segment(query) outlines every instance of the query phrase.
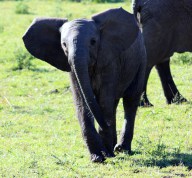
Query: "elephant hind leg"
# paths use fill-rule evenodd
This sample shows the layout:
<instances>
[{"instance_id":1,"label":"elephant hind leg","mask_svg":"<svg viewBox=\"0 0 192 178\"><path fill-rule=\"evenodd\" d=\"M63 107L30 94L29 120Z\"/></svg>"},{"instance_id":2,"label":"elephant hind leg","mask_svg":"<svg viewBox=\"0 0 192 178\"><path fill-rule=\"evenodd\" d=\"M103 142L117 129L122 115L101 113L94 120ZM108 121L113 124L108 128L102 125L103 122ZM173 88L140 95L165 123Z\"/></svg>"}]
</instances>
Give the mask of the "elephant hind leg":
<instances>
[{"instance_id":1,"label":"elephant hind leg","mask_svg":"<svg viewBox=\"0 0 192 178\"><path fill-rule=\"evenodd\" d=\"M142 93L139 105L141 107L153 107L154 105L149 101L146 91L147 90L143 91L143 93Z\"/></svg>"},{"instance_id":2,"label":"elephant hind leg","mask_svg":"<svg viewBox=\"0 0 192 178\"><path fill-rule=\"evenodd\" d=\"M119 143L115 146L114 150L115 152L119 152L126 151L129 155L131 152L131 143L133 138L134 128L135 118L138 105L139 99L140 99L140 95L137 96L139 97L130 98L124 97L123 100L123 105L125 114L124 115L124 124L122 130L120 139Z\"/></svg>"},{"instance_id":3,"label":"elephant hind leg","mask_svg":"<svg viewBox=\"0 0 192 178\"><path fill-rule=\"evenodd\" d=\"M147 84L148 80L152 67L147 67L145 74L145 77L143 90L139 104L140 107L152 107L153 106L152 102L151 104L147 96Z\"/></svg>"},{"instance_id":4,"label":"elephant hind leg","mask_svg":"<svg viewBox=\"0 0 192 178\"><path fill-rule=\"evenodd\" d=\"M187 101L180 93L177 88L173 80L170 68L170 61L169 57L166 61L160 64L156 65L156 68L158 72L159 76L161 80L162 85L164 92L165 98L166 96L167 102L168 104L175 103L182 103Z\"/></svg>"},{"instance_id":5,"label":"elephant hind leg","mask_svg":"<svg viewBox=\"0 0 192 178\"><path fill-rule=\"evenodd\" d=\"M115 146L114 151L118 151L117 152L121 151L125 151L130 154L131 152L131 145L133 137L134 131L134 127L136 114L139 103L139 102L141 95L144 82L144 74L145 70L146 70L144 66L140 66L137 73L132 82L125 91L124 94L123 98L124 116L124 124L122 129L119 143Z\"/></svg>"}]
</instances>

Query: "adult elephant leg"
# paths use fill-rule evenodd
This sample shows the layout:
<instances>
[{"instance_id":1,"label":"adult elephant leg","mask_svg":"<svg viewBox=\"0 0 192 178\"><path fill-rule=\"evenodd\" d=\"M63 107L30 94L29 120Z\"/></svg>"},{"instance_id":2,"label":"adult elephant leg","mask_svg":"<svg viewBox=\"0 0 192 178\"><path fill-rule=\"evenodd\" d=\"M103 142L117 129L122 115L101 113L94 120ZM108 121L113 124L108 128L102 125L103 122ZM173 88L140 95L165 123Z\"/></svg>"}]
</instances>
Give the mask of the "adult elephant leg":
<instances>
[{"instance_id":1,"label":"adult elephant leg","mask_svg":"<svg viewBox=\"0 0 192 178\"><path fill-rule=\"evenodd\" d=\"M123 100L123 105L125 114L124 115L124 124L122 130L120 139L119 143L115 146L114 151L119 152L124 151L128 151L126 152L131 153L131 143L133 138L134 128L135 118L138 105L140 97L140 95L137 96L139 97L132 98L132 99L128 97L124 97Z\"/></svg>"},{"instance_id":2,"label":"adult elephant leg","mask_svg":"<svg viewBox=\"0 0 192 178\"><path fill-rule=\"evenodd\" d=\"M87 106L81 93L75 74L71 72L70 75L73 92L73 95L76 107L78 119L81 127L81 132L87 147L90 153L91 159L94 162L103 162L105 158L103 157L108 154L104 146L100 137L95 128L94 123L94 119Z\"/></svg>"},{"instance_id":3,"label":"adult elephant leg","mask_svg":"<svg viewBox=\"0 0 192 178\"><path fill-rule=\"evenodd\" d=\"M108 157L112 157L115 156L113 152L113 149L117 142L116 125L116 110L118 103L119 100L114 102L115 101L107 100L107 99L100 105L102 105L101 108L103 113L106 120L109 124L110 125L108 129L103 130L103 129L99 127L99 133L101 137L105 147L107 150L109 154Z\"/></svg>"},{"instance_id":4,"label":"adult elephant leg","mask_svg":"<svg viewBox=\"0 0 192 178\"><path fill-rule=\"evenodd\" d=\"M156 68L158 72L159 76L161 80L162 85L164 92L165 98L166 96L167 102L168 104L175 103L180 103L188 101L181 95L176 86L173 80L170 69L170 58L164 62L160 64L156 65Z\"/></svg>"},{"instance_id":5,"label":"adult elephant leg","mask_svg":"<svg viewBox=\"0 0 192 178\"><path fill-rule=\"evenodd\" d=\"M153 106L153 103L152 105L148 99L147 94L147 86L148 80L152 67L147 67L145 75L144 87L141 97L140 101L139 106L144 107L149 107Z\"/></svg>"}]
</instances>

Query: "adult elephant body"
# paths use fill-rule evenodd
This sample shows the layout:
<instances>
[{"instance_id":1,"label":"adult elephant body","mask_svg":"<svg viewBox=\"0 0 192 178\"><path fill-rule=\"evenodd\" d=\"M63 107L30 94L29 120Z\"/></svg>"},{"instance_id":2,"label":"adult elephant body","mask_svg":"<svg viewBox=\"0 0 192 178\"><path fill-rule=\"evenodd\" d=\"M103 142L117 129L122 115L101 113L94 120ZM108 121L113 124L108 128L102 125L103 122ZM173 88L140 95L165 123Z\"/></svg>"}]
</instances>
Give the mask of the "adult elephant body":
<instances>
[{"instance_id":1,"label":"adult elephant body","mask_svg":"<svg viewBox=\"0 0 192 178\"><path fill-rule=\"evenodd\" d=\"M134 13L138 20L142 29L146 48L148 61L143 96L141 103L142 106L149 106L153 105L149 101L146 92L147 81L151 70L153 66L155 66L159 74L162 84L165 96L168 104L176 102L183 102L187 101L179 92L172 78L170 67L170 58L173 54L175 52L181 53L186 51L191 52L192 50L192 1L190 0L133 0L133 9Z\"/></svg>"},{"instance_id":2,"label":"adult elephant body","mask_svg":"<svg viewBox=\"0 0 192 178\"><path fill-rule=\"evenodd\" d=\"M65 19L36 19L27 31L23 38L26 47L32 55L43 60L64 71L70 71L71 81L77 113L83 136L91 156L92 161L97 162L102 162L104 158L114 156L114 146L117 151L124 150L131 151L131 143L133 135L134 123L137 108L143 85L146 62L146 54L143 39L133 15L121 9L112 9L93 16L91 20L81 19L74 20L69 22ZM116 124L116 108L120 98L123 98L123 102L125 113L125 121L119 143L117 145ZM99 125L99 131L96 130L94 124L94 117Z\"/></svg>"}]
</instances>

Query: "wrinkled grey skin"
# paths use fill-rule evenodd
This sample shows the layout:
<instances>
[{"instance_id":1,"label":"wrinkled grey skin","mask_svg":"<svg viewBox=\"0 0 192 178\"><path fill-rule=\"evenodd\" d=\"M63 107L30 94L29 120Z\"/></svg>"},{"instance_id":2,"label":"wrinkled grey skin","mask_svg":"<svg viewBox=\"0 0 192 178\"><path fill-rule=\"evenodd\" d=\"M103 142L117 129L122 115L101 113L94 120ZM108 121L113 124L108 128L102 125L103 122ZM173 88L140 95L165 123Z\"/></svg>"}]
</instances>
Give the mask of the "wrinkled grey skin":
<instances>
[{"instance_id":1,"label":"wrinkled grey skin","mask_svg":"<svg viewBox=\"0 0 192 178\"><path fill-rule=\"evenodd\" d=\"M142 106L152 106L147 97L146 91L147 81L151 70L153 66L156 66L163 88L166 99L168 104L185 102L187 101L179 92L173 80L170 69L170 58L173 54L175 52L181 53L186 51L191 52L192 50L192 1L190 0L133 0L133 8L134 14L137 18L139 22L142 29L146 48L148 62L146 74L145 81L141 103Z\"/></svg>"},{"instance_id":2,"label":"wrinkled grey skin","mask_svg":"<svg viewBox=\"0 0 192 178\"><path fill-rule=\"evenodd\" d=\"M143 40L135 19L133 15L121 9L112 9L93 16L91 20L81 19L74 20L69 22L65 19L56 19L50 18L36 19L28 29L23 38L26 47L31 54L38 58L47 62L61 70L70 72L71 82L78 118L81 128L83 137L91 156L92 162L100 162L104 161L105 157L110 157L114 156L113 150L120 151L124 150L131 151L131 142L133 137L134 123L137 108L141 94L144 81L144 75L146 64L146 54ZM119 143L117 145L116 124L116 108L120 98L123 98L123 103L125 114L125 121ZM100 126L98 132L94 125L94 117Z\"/></svg>"}]
</instances>

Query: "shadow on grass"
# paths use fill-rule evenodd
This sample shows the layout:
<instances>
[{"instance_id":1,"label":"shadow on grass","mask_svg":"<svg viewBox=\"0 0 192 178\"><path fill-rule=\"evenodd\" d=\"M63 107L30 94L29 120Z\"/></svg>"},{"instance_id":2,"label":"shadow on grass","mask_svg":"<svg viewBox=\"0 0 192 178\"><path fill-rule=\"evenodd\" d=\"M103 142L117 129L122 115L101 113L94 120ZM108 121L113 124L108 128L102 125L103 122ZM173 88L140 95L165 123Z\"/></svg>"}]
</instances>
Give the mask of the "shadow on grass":
<instances>
[{"instance_id":1,"label":"shadow on grass","mask_svg":"<svg viewBox=\"0 0 192 178\"><path fill-rule=\"evenodd\" d=\"M187 168L189 171L192 170L192 155L188 154L180 153L182 154L173 154L169 155L173 158L164 158L157 161L155 161L155 165L161 167L159 168L164 168L170 166L177 166L182 165L186 167L187 167Z\"/></svg>"},{"instance_id":2,"label":"shadow on grass","mask_svg":"<svg viewBox=\"0 0 192 178\"><path fill-rule=\"evenodd\" d=\"M132 163L130 164L136 165L140 167L159 167L160 169L172 166L181 166L185 167L188 171L191 171L192 169L192 154L185 153L181 153L180 150L168 151L169 150L167 146L161 143L162 144L158 144L152 148L148 149L143 149L137 150L137 149L130 154L127 154L125 151L124 154L117 154L117 157L116 157L119 162L125 161L129 161Z\"/></svg>"},{"instance_id":3,"label":"shadow on grass","mask_svg":"<svg viewBox=\"0 0 192 178\"><path fill-rule=\"evenodd\" d=\"M160 157L154 156L149 154L148 156L149 157L145 159L143 158L132 158L133 162L136 164L141 166L152 167L156 166L160 168L164 168L172 166L182 166L186 167L188 171L191 171L192 169L192 156L191 154L183 153L173 154L175 153L163 153L166 155L162 156L158 156ZM139 152L134 152L130 155L134 157L134 155L140 155L143 153Z\"/></svg>"}]
</instances>

